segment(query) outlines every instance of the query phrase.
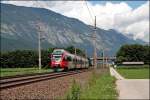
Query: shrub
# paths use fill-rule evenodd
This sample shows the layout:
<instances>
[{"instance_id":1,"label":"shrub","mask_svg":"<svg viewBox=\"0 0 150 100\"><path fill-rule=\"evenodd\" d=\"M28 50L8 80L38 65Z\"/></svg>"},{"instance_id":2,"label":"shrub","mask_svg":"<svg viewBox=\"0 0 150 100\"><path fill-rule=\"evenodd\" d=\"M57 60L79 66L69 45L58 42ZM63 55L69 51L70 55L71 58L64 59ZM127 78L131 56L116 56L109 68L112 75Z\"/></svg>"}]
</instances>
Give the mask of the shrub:
<instances>
[{"instance_id":1,"label":"shrub","mask_svg":"<svg viewBox=\"0 0 150 100\"><path fill-rule=\"evenodd\" d=\"M1 67L4 68L14 68L19 67L23 68L28 67L38 66L38 53L37 51L29 50L16 50L16 51L1 53L0 57L1 63ZM42 64L43 67L47 66L50 60L50 58L48 56L50 52L45 50L42 50L41 54Z\"/></svg>"}]
</instances>

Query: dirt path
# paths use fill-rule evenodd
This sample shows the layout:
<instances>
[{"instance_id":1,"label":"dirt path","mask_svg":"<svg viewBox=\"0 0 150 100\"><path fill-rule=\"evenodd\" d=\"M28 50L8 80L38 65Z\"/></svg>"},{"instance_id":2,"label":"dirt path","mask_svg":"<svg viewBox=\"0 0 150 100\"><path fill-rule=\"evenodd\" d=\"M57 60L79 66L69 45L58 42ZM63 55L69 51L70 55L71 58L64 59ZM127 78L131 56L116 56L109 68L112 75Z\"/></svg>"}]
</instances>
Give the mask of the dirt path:
<instances>
[{"instance_id":1,"label":"dirt path","mask_svg":"<svg viewBox=\"0 0 150 100\"><path fill-rule=\"evenodd\" d=\"M117 72L115 69L111 68L110 67L110 71L111 75L116 77L117 79L117 83L116 81L117 87L117 88L119 95L118 99L150 99L149 94L149 81L150 83L149 79L126 79L124 78L118 73Z\"/></svg>"}]
</instances>

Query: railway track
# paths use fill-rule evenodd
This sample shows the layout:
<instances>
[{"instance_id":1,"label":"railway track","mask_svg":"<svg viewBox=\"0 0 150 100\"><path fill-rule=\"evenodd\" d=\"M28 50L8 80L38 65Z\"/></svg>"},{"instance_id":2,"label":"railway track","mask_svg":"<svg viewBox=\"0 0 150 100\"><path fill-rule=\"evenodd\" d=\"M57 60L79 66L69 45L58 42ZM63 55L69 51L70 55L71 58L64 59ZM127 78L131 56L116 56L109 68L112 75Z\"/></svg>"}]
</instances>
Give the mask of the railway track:
<instances>
[{"instance_id":1,"label":"railway track","mask_svg":"<svg viewBox=\"0 0 150 100\"><path fill-rule=\"evenodd\" d=\"M65 72L51 73L40 74L32 75L26 75L13 77L9 78L9 77L4 78L0 78L0 90L3 89L5 89L15 87L22 85L24 85L32 83L46 80L50 79L54 79L59 77L63 77L66 76L80 73L85 72L90 70L88 69L83 69L81 70L71 71Z\"/></svg>"}]
</instances>

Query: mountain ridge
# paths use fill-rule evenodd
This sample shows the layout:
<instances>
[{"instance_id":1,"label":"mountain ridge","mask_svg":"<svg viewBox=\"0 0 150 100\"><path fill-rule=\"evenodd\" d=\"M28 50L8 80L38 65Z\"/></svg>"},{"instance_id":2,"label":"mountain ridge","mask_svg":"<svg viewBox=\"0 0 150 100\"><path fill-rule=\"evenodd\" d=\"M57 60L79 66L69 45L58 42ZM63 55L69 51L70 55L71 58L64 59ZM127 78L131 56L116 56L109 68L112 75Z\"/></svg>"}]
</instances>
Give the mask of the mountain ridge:
<instances>
[{"instance_id":1,"label":"mountain ridge","mask_svg":"<svg viewBox=\"0 0 150 100\"><path fill-rule=\"evenodd\" d=\"M37 8L31 7L17 6L9 4L3 4L1 2L1 46L1 50L4 51L10 51L18 49L35 49L35 51L38 47L38 34L39 30L37 27L37 22L39 22L42 29L42 37L46 38L42 42L42 48L46 49L46 48L59 46L57 47L64 47L72 45L86 49L90 56L91 54L92 56L93 49L93 45L91 37L86 36L88 35L92 35L93 31L90 25L87 25L83 22L77 19L68 17L44 8ZM108 55L115 55L116 52L120 46L127 43L131 44L136 43L141 43L141 41L137 41L130 39L122 34L112 29L108 30L97 28L96 33L96 37L97 37L96 41L98 54L100 54L101 51L104 47L108 50L106 51ZM12 44L15 44L15 47L12 46Z\"/></svg>"}]
</instances>

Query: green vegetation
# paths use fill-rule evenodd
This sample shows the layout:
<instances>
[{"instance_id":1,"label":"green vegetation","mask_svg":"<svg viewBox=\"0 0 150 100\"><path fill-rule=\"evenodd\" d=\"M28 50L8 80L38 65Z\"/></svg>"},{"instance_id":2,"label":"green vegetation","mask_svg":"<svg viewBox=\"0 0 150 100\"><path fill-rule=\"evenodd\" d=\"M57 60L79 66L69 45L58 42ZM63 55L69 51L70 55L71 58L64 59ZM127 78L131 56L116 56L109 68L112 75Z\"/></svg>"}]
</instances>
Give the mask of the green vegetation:
<instances>
[{"instance_id":1,"label":"green vegetation","mask_svg":"<svg viewBox=\"0 0 150 100\"><path fill-rule=\"evenodd\" d=\"M150 69L146 66L142 68L133 68L133 66L123 67L122 65L122 68L117 68L117 71L124 77L130 79L149 79L150 77L150 72L149 74Z\"/></svg>"},{"instance_id":2,"label":"green vegetation","mask_svg":"<svg viewBox=\"0 0 150 100\"><path fill-rule=\"evenodd\" d=\"M27 74L40 73L48 72L52 72L52 70L50 69L43 69L39 70L38 68L1 68L0 71L1 74L0 75L2 77L7 76L11 76L20 75Z\"/></svg>"},{"instance_id":3,"label":"green vegetation","mask_svg":"<svg viewBox=\"0 0 150 100\"><path fill-rule=\"evenodd\" d=\"M0 68L19 68L16 66L20 66L20 68L26 68L30 66L31 67L38 66L38 53L37 51L29 50L15 50L17 51L5 52L0 52L0 61L1 59L0 66L1 64ZM49 67L49 63L51 59L50 59L49 55L52 53L54 48L50 48L47 50L41 50L42 67ZM65 49L70 52L73 53L74 53L74 49L76 49L72 46L68 47L63 49ZM77 54L80 55L85 55L83 51L77 48Z\"/></svg>"},{"instance_id":4,"label":"green vegetation","mask_svg":"<svg viewBox=\"0 0 150 100\"><path fill-rule=\"evenodd\" d=\"M66 50L73 54L75 53L75 47L74 46L70 46L64 49ZM77 55L84 56L85 56L85 52L82 50L78 48L76 48L76 51Z\"/></svg>"},{"instance_id":5,"label":"green vegetation","mask_svg":"<svg viewBox=\"0 0 150 100\"><path fill-rule=\"evenodd\" d=\"M47 50L41 50L41 55L42 53L41 57L42 63L42 70L40 71L39 72L38 67L34 68L36 67L34 66L38 66L38 53L37 51L29 50L19 50L8 52L0 52L0 67L1 77L6 76L21 75L25 74L40 73L53 71L50 69L44 69L46 68L50 68L49 63L51 59L50 59L49 55L53 52L54 48L50 48ZM65 49L72 53L74 53L74 49L76 49L72 46L68 47L63 49ZM82 55L83 53L83 51L79 49L77 49L77 54Z\"/></svg>"},{"instance_id":6,"label":"green vegetation","mask_svg":"<svg viewBox=\"0 0 150 100\"><path fill-rule=\"evenodd\" d=\"M67 95L67 100L78 100L80 95L80 87L74 79L73 81L73 85L72 83L71 91L69 91L69 93Z\"/></svg>"},{"instance_id":7,"label":"green vegetation","mask_svg":"<svg viewBox=\"0 0 150 100\"><path fill-rule=\"evenodd\" d=\"M96 75L93 75L93 76L89 83L89 87L82 91L80 99L82 100L83 99L117 99L117 93L115 87L115 80L117 80L113 77L112 77L107 73L100 76Z\"/></svg>"},{"instance_id":8,"label":"green vegetation","mask_svg":"<svg viewBox=\"0 0 150 100\"><path fill-rule=\"evenodd\" d=\"M150 62L149 63L150 51L150 47L148 45L142 46L144 45L135 44L131 44L133 45L123 45L119 50L117 53L117 57L116 55L117 59L117 63L121 63L126 61L130 62L135 61L135 62L142 61L146 64L149 64Z\"/></svg>"},{"instance_id":9,"label":"green vegetation","mask_svg":"<svg viewBox=\"0 0 150 100\"><path fill-rule=\"evenodd\" d=\"M117 99L117 95L118 95L116 90L116 86L115 83L116 79L113 77L111 77L109 73L97 74L93 73L93 74L90 80L89 81L88 85L87 85L84 87L79 87L81 86L76 84L78 83L73 83L70 94L67 95L67 99L70 100L79 100L77 99L86 100L91 100L96 99L94 100L103 99L107 99L105 100L112 99Z\"/></svg>"},{"instance_id":10,"label":"green vegetation","mask_svg":"<svg viewBox=\"0 0 150 100\"><path fill-rule=\"evenodd\" d=\"M19 66L21 67L19 68L24 68L38 66L38 52L30 50L22 50L22 51L20 50L16 50L16 51L1 53L0 58L1 62L1 66L0 67L3 68L15 68ZM50 62L50 58L47 56L53 51L49 52L51 51L42 50L42 58L41 56L42 60L42 67L44 67L48 66L49 60Z\"/></svg>"}]
</instances>

